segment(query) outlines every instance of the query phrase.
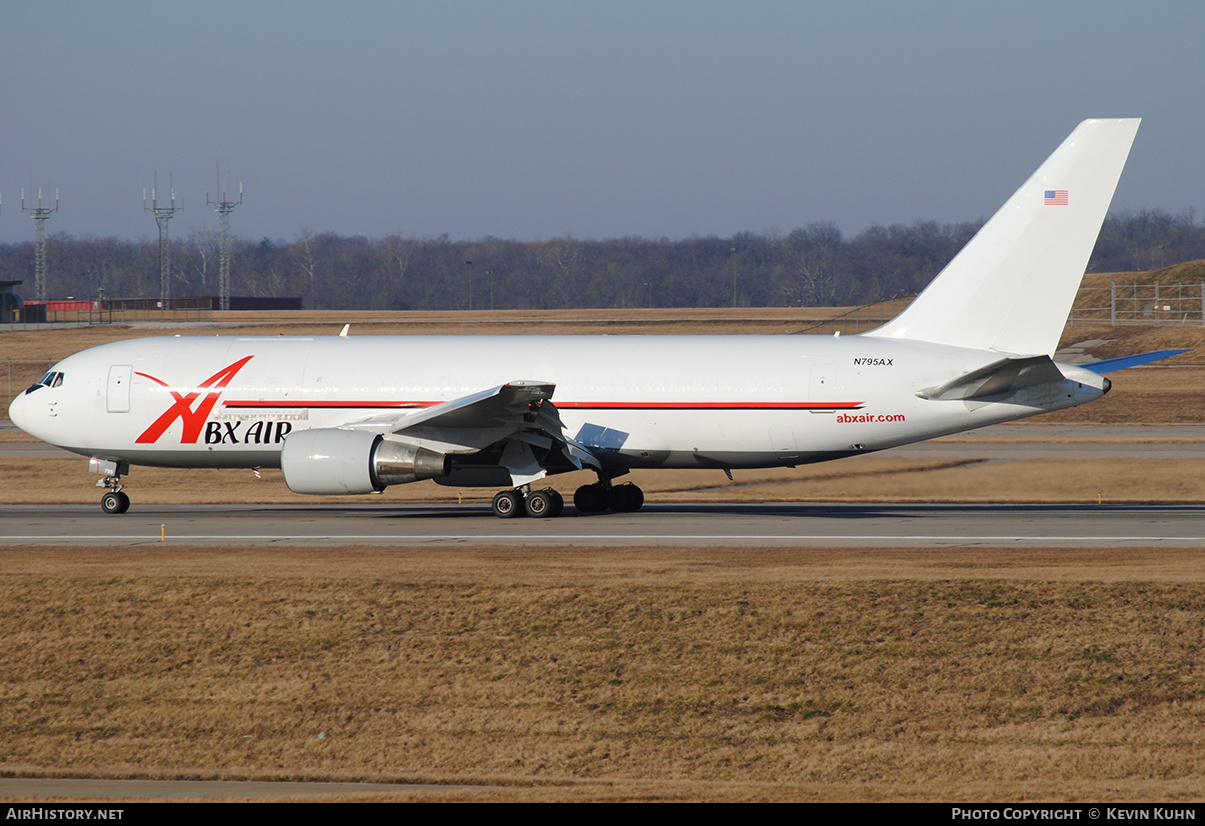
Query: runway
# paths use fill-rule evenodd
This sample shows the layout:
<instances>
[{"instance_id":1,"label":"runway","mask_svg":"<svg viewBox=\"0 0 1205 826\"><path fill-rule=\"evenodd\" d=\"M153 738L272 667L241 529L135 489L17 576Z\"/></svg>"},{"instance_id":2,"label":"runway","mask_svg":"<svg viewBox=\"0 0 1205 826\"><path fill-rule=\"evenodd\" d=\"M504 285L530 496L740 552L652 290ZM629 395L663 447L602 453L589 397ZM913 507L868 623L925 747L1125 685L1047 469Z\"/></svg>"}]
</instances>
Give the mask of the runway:
<instances>
[{"instance_id":1,"label":"runway","mask_svg":"<svg viewBox=\"0 0 1205 826\"><path fill-rule=\"evenodd\" d=\"M556 520L496 519L486 505L294 506L266 505L136 506L121 516L105 515L97 506L0 506L0 545L107 546L174 545L231 546L495 546L824 547L1205 547L1205 505L744 504L649 504L637 514L578 515L571 507Z\"/></svg>"},{"instance_id":2,"label":"runway","mask_svg":"<svg viewBox=\"0 0 1205 826\"><path fill-rule=\"evenodd\" d=\"M148 505L135 502L128 514L105 516L96 505L0 505L0 545L133 546L149 543L252 546L279 544L313 546L366 545L427 546L451 545L552 546L724 546L931 547L1008 546L1026 547L1144 546L1205 547L1205 507L1190 505L1107 505L831 504L797 503L739 504L668 504L650 501L639 514L581 516L570 506L562 517L551 520L498 520L482 505L224 505L180 506ZM880 455L904 458L968 458L995 461L1068 458L1205 459L1205 428L1193 426L1029 426L1003 425L887 451ZM39 443L2 442L0 459L25 461L74 455Z\"/></svg>"}]
</instances>

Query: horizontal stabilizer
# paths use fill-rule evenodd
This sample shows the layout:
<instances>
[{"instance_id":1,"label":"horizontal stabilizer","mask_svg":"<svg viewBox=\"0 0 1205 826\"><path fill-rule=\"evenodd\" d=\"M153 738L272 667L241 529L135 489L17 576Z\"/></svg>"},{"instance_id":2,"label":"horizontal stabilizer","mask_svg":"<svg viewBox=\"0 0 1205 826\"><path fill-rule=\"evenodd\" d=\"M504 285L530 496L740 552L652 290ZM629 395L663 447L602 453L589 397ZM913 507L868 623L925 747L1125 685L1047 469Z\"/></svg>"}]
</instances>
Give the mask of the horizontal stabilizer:
<instances>
[{"instance_id":1,"label":"horizontal stabilizer","mask_svg":"<svg viewBox=\"0 0 1205 826\"><path fill-rule=\"evenodd\" d=\"M1064 376L1048 355L1031 357L1002 359L937 387L920 391L915 395L928 400L955 400L976 399L1013 392L1022 388L1063 380Z\"/></svg>"},{"instance_id":2,"label":"horizontal stabilizer","mask_svg":"<svg viewBox=\"0 0 1205 826\"><path fill-rule=\"evenodd\" d=\"M1133 367L1188 352L1188 350L1165 350L1104 360L1096 362L1076 365L1092 372L1102 375Z\"/></svg>"}]
</instances>

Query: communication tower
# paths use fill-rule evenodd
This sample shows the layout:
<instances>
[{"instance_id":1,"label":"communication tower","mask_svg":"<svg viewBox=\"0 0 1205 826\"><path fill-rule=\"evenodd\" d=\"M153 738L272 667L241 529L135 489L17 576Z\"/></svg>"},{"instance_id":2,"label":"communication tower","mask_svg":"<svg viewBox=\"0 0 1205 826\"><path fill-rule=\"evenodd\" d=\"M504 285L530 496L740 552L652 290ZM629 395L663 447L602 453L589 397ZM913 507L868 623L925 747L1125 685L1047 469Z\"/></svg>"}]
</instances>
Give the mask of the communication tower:
<instances>
[{"instance_id":1,"label":"communication tower","mask_svg":"<svg viewBox=\"0 0 1205 826\"><path fill-rule=\"evenodd\" d=\"M220 219L219 256L219 296L220 304L219 309L225 311L230 309L230 255L231 245L229 223L229 216L236 208L242 204L243 194L243 186L240 181L238 201L234 201L229 199L225 191L221 191L220 200L211 201L207 192L207 204L213 206ZM220 186L220 171L219 173L219 188Z\"/></svg>"},{"instance_id":2,"label":"communication tower","mask_svg":"<svg viewBox=\"0 0 1205 826\"><path fill-rule=\"evenodd\" d=\"M170 309L171 297L170 268L170 247L168 227L168 223L172 216L184 207L177 207L173 186L169 175L170 206L162 208L157 206L157 174L151 192L151 207L147 206L146 190L144 188L144 210L153 212L159 231L160 296L160 305L162 310Z\"/></svg>"},{"instance_id":3,"label":"communication tower","mask_svg":"<svg viewBox=\"0 0 1205 826\"><path fill-rule=\"evenodd\" d=\"M21 208L35 221L36 229L35 260L35 299L43 303L46 299L46 287L45 283L46 269L45 244L45 223L53 213L59 210L59 194L57 188L55 194L55 207L42 207L42 192L40 187L38 193L38 207L25 207L24 188L21 195Z\"/></svg>"}]
</instances>

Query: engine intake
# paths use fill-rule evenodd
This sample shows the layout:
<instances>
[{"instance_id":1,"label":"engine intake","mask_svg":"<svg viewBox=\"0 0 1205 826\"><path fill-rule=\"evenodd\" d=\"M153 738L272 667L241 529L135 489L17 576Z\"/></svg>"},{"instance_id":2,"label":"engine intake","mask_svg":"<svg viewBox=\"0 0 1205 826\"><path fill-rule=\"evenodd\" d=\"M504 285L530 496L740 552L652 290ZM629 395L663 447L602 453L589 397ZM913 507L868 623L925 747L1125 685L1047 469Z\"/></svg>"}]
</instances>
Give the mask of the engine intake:
<instances>
[{"instance_id":1,"label":"engine intake","mask_svg":"<svg viewBox=\"0 0 1205 826\"><path fill-rule=\"evenodd\" d=\"M409 444L387 440L379 433L331 428L319 428L290 433L282 443L281 466L287 486L296 493L327 495L334 494L359 494L383 491L387 486L440 477L447 475L447 455Z\"/></svg>"}]
</instances>

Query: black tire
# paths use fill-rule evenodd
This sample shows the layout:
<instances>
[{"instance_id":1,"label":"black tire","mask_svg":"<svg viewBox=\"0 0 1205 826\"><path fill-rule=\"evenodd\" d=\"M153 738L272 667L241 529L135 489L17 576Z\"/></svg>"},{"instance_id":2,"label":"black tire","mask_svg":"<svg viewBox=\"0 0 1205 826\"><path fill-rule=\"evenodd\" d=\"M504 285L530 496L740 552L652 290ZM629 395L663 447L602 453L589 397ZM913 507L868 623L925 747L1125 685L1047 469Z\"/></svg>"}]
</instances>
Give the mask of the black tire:
<instances>
[{"instance_id":1,"label":"black tire","mask_svg":"<svg viewBox=\"0 0 1205 826\"><path fill-rule=\"evenodd\" d=\"M533 518L550 518L555 515L555 500L551 494L556 492L548 490L530 492L526 498L526 513Z\"/></svg>"},{"instance_id":2,"label":"black tire","mask_svg":"<svg viewBox=\"0 0 1205 826\"><path fill-rule=\"evenodd\" d=\"M559 516L563 512L565 503L562 495L554 489L549 488L547 492L549 493L553 500L553 504L554 506L552 516L555 517Z\"/></svg>"},{"instance_id":3,"label":"black tire","mask_svg":"<svg viewBox=\"0 0 1205 826\"><path fill-rule=\"evenodd\" d=\"M512 490L498 492L493 499L492 508L495 515L500 518L513 518L523 515L525 511L521 496L517 491Z\"/></svg>"},{"instance_id":4,"label":"black tire","mask_svg":"<svg viewBox=\"0 0 1205 826\"><path fill-rule=\"evenodd\" d=\"M637 510L641 503L636 496L640 489L630 483L612 487L608 493L608 503L612 511L619 513L629 513Z\"/></svg>"},{"instance_id":5,"label":"black tire","mask_svg":"<svg viewBox=\"0 0 1205 826\"><path fill-rule=\"evenodd\" d=\"M573 501L576 509L583 513L598 513L607 509L608 503L606 492L598 483L580 486L575 492Z\"/></svg>"},{"instance_id":6,"label":"black tire","mask_svg":"<svg viewBox=\"0 0 1205 826\"><path fill-rule=\"evenodd\" d=\"M110 514L119 514L124 513L128 510L130 503L129 496L119 491L111 491L102 496L101 505L103 512Z\"/></svg>"},{"instance_id":7,"label":"black tire","mask_svg":"<svg viewBox=\"0 0 1205 826\"><path fill-rule=\"evenodd\" d=\"M644 493L636 484L629 483L611 488L608 494L608 500L612 510L619 513L631 513L639 510L644 503Z\"/></svg>"},{"instance_id":8,"label":"black tire","mask_svg":"<svg viewBox=\"0 0 1205 826\"><path fill-rule=\"evenodd\" d=\"M644 494L641 488L634 484L629 485L632 488L634 497L634 507L632 508L632 512L640 510L644 503L645 499Z\"/></svg>"}]
</instances>

